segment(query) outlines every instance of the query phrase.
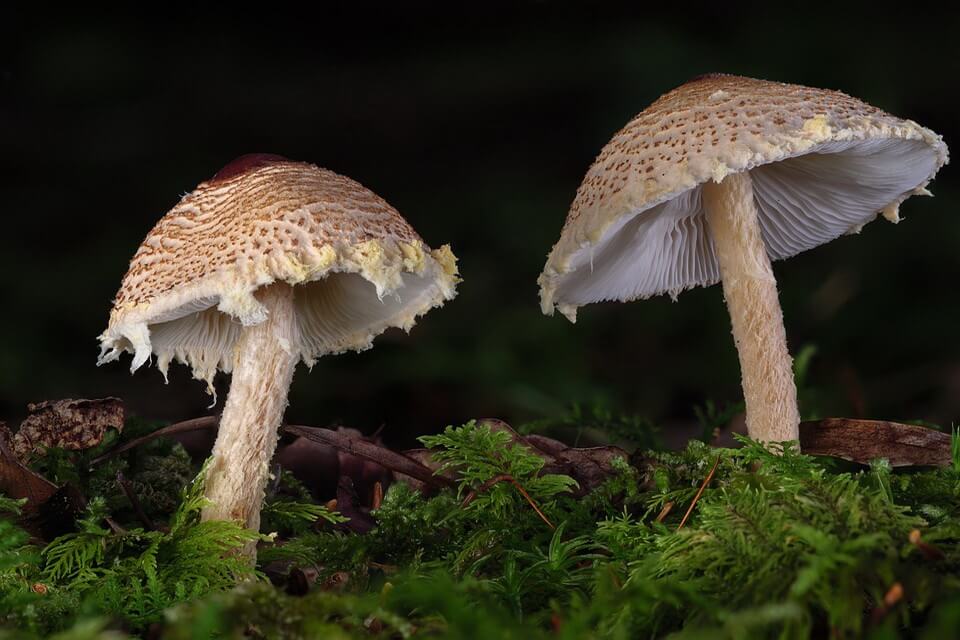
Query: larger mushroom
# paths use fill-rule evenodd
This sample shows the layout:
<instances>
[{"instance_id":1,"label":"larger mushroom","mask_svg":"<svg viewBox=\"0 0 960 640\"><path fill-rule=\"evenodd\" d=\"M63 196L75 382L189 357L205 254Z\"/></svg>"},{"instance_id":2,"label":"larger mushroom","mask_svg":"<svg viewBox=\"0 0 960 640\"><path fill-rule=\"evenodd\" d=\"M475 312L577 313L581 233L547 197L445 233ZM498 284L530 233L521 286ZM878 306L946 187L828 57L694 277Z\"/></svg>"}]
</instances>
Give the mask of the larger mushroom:
<instances>
[{"instance_id":1,"label":"larger mushroom","mask_svg":"<svg viewBox=\"0 0 960 640\"><path fill-rule=\"evenodd\" d=\"M134 256L114 302L107 330L101 336L99 365L116 359L125 351L133 354L132 372L154 356L165 377L172 359L187 365L213 392L212 379L217 371L232 372L231 386L223 411L206 482L207 507L202 518L234 520L258 530L264 488L295 367L301 360L310 367L323 355L370 348L374 337L392 326L410 330L418 316L454 297L457 274L454 256L447 245L432 251L392 206L357 182L322 168L272 155L242 156L186 196L156 224Z\"/></svg>"},{"instance_id":2,"label":"larger mushroom","mask_svg":"<svg viewBox=\"0 0 960 640\"><path fill-rule=\"evenodd\" d=\"M551 251L540 279L542 310L549 315L557 308L573 322L579 305L606 300L631 300L666 293L674 297L687 288L711 285L721 280L740 361L749 436L764 441L797 440L799 420L795 386L771 260L784 259L859 229L879 214L896 223L900 204L912 194L926 194L925 186L948 159L946 146L938 135L910 120L902 120L840 92L719 74L699 77L662 96L615 135L589 169L575 197L560 238Z\"/></svg>"}]
</instances>

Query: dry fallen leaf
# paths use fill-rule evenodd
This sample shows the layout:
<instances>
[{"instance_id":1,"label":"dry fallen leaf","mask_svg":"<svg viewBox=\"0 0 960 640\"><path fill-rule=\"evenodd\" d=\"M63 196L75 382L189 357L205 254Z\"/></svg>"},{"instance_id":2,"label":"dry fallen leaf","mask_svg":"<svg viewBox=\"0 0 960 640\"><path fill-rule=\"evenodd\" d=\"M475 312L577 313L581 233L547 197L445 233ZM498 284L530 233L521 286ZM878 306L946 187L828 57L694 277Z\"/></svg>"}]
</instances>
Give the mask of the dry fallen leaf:
<instances>
[{"instance_id":1,"label":"dry fallen leaf","mask_svg":"<svg viewBox=\"0 0 960 640\"><path fill-rule=\"evenodd\" d=\"M19 460L25 460L31 455L42 454L46 448L58 448L70 450L81 450L96 446L102 442L107 430L112 428L122 432L125 416L123 402L117 398L89 399L76 400L70 399L42 402L28 405L29 415L22 421L19 429L12 439L12 450Z\"/></svg>"},{"instance_id":2,"label":"dry fallen leaf","mask_svg":"<svg viewBox=\"0 0 960 640\"><path fill-rule=\"evenodd\" d=\"M31 511L48 500L57 492L58 487L38 474L26 467L12 451L11 442L12 436L4 423L0 422L0 492L14 499L27 499L26 511Z\"/></svg>"}]
</instances>

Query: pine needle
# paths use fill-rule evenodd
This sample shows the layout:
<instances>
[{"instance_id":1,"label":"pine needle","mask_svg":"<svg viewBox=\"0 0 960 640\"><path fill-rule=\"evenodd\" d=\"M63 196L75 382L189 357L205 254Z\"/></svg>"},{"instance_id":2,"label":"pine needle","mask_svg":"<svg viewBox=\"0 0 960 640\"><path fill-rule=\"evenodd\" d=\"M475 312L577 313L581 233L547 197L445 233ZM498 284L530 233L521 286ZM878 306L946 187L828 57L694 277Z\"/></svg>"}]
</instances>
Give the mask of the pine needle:
<instances>
[{"instance_id":1,"label":"pine needle","mask_svg":"<svg viewBox=\"0 0 960 640\"><path fill-rule=\"evenodd\" d=\"M706 487L712 479L718 466L720 459L718 455L712 467L700 487L679 525L678 530L683 528L703 493Z\"/></svg>"},{"instance_id":2,"label":"pine needle","mask_svg":"<svg viewBox=\"0 0 960 640\"><path fill-rule=\"evenodd\" d=\"M466 507L475 499L478 494L483 492L498 483L503 482L510 482L526 500L542 520L552 529L556 529L556 527L541 510L528 493L518 481L508 474L500 474L483 483L476 491L471 491L464 500L461 506Z\"/></svg>"}]
</instances>

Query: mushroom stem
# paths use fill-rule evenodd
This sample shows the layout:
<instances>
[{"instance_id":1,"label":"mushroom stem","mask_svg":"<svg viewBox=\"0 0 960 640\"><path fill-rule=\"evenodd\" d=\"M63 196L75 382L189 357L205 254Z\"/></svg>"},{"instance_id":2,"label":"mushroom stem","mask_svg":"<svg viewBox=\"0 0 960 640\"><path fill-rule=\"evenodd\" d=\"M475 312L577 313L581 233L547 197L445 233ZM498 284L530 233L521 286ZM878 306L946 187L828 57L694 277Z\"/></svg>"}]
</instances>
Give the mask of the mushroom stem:
<instances>
[{"instance_id":1,"label":"mushroom stem","mask_svg":"<svg viewBox=\"0 0 960 640\"><path fill-rule=\"evenodd\" d=\"M234 520L255 531L259 529L261 507L271 459L274 453L292 379L298 357L293 354L292 346L295 342L294 295L291 285L277 283L258 290L256 296L268 311L268 318L260 324L242 329L236 347L230 391L220 420L218 433L207 475L205 493L210 503L203 511L202 520ZM246 554L253 556L256 549L251 545Z\"/></svg>"},{"instance_id":2,"label":"mushroom stem","mask_svg":"<svg viewBox=\"0 0 960 640\"><path fill-rule=\"evenodd\" d=\"M708 182L702 188L702 201L719 263L724 295L731 320L733 333L739 357L746 410L746 423L749 436L762 442L799 440L799 418L791 357L787 348L785 332L775 279L760 229L757 210L754 202L752 181L747 171L728 175L720 183Z\"/></svg>"}]
</instances>

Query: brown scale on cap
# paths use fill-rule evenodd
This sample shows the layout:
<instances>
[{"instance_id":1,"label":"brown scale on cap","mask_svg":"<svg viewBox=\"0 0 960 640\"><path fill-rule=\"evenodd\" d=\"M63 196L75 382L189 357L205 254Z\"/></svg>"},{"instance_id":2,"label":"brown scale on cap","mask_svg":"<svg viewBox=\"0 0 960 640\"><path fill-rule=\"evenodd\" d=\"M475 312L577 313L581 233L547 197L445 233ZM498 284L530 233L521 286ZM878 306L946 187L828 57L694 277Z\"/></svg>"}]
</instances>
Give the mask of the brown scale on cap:
<instances>
[{"instance_id":1,"label":"brown scale on cap","mask_svg":"<svg viewBox=\"0 0 960 640\"><path fill-rule=\"evenodd\" d=\"M623 190L631 180L643 180L645 192L655 194L676 188L670 181L674 172L661 170L662 165L717 159L723 161L726 154L737 155L737 144L746 152L753 152L755 139L770 135L781 137L803 129L804 123L818 116L824 116L833 129L861 128L865 118L897 125L903 121L842 92L722 74L708 74L693 79L662 96L619 131L603 149L589 170L570 209L567 225L576 220L587 210L599 206Z\"/></svg>"},{"instance_id":2,"label":"brown scale on cap","mask_svg":"<svg viewBox=\"0 0 960 640\"><path fill-rule=\"evenodd\" d=\"M897 221L899 204L912 193L925 193L924 186L948 160L947 147L937 134L909 120L903 120L841 92L722 74L709 74L689 81L657 99L612 137L588 170L570 208L559 240L551 251L540 279L542 309L549 314L556 307L572 318L582 301L566 299L562 289L566 276L594 263L582 256L609 239L628 220L707 183L722 181L725 176L818 152L824 145L841 144L848 148L867 143L910 143L914 148L927 147L930 172L901 194L895 194L878 206L888 220ZM846 228L826 231L814 238L788 220L786 248L777 249L775 259L789 256L850 231L856 231L874 212L866 212ZM696 278L674 278L660 286L653 283L637 295L616 297L646 297L660 292L675 295L684 288L715 283L717 275L707 262L698 264ZM683 222L689 232L694 225L689 218Z\"/></svg>"},{"instance_id":3,"label":"brown scale on cap","mask_svg":"<svg viewBox=\"0 0 960 640\"><path fill-rule=\"evenodd\" d=\"M217 272L231 268L242 272L244 264L259 263L277 252L303 265L315 264L322 247L342 243L357 245L372 239L423 245L422 240L397 211L381 198L355 181L325 169L267 154L251 154L237 159L182 199L150 232L135 255L115 300L115 315L129 307L147 304L187 282L198 282ZM281 272L272 274L277 279L288 279L291 274Z\"/></svg>"}]
</instances>

